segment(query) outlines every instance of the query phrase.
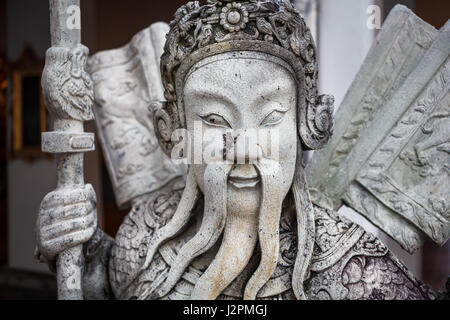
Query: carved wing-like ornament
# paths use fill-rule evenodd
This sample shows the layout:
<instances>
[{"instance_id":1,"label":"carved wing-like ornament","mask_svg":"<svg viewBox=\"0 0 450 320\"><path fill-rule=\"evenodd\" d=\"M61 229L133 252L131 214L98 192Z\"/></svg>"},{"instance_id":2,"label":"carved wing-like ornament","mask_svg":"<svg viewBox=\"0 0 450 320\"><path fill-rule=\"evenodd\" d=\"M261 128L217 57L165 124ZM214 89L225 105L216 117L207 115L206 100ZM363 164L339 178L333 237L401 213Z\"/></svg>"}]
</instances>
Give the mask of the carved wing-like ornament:
<instances>
[{"instance_id":1,"label":"carved wing-like ornament","mask_svg":"<svg viewBox=\"0 0 450 320\"><path fill-rule=\"evenodd\" d=\"M417 17L407 8L399 5L393 9L370 52L342 103L336 116L335 134L326 148L316 152L307 169L307 177L314 203L325 208L336 210L344 203L363 215L398 242L403 248L412 253L420 247L425 239L429 238L442 246L450 237L450 78L450 22L439 31Z\"/></svg>"},{"instance_id":2,"label":"carved wing-like ornament","mask_svg":"<svg viewBox=\"0 0 450 320\"><path fill-rule=\"evenodd\" d=\"M161 150L155 133L153 117L155 103L164 100L160 69L160 60L165 40L165 35L169 28L167 23L156 23L141 31L123 48L100 52L89 58L88 69L92 76L95 93L95 103L94 110L100 141L113 186L118 206L124 208L130 206L130 200L134 198L159 189L178 176L183 174Z\"/></svg>"}]
</instances>

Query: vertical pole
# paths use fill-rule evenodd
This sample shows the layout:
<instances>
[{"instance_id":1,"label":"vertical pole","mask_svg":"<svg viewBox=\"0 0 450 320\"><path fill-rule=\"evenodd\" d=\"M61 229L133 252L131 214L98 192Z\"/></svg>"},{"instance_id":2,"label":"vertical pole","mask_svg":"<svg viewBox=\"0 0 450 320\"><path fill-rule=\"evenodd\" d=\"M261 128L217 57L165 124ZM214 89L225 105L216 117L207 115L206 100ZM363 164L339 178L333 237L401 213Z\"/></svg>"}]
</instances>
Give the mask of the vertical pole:
<instances>
[{"instance_id":1,"label":"vertical pole","mask_svg":"<svg viewBox=\"0 0 450 320\"><path fill-rule=\"evenodd\" d=\"M42 148L44 152L55 153L57 162L57 190L67 190L84 187L83 162L83 156L85 152L94 150L94 135L89 133L84 133L83 121L92 120L93 116L91 111L93 97L92 82L89 76L84 70L88 49L81 45L80 0L49 0L50 6L51 39L52 47L47 51L45 68L42 81L43 90L46 104L54 120L54 132L42 133ZM83 300L82 279L84 261L82 244L67 250L58 255L56 263L57 270L58 300Z\"/></svg>"}]
</instances>

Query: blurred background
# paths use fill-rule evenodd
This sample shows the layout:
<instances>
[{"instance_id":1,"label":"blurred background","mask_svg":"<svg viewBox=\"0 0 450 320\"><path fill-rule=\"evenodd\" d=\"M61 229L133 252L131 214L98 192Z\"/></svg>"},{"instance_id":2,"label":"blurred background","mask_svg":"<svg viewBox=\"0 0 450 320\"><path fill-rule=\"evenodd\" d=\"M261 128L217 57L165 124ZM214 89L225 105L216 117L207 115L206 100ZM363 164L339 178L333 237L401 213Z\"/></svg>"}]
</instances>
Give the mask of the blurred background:
<instances>
[{"instance_id":1,"label":"blurred background","mask_svg":"<svg viewBox=\"0 0 450 320\"><path fill-rule=\"evenodd\" d=\"M50 45L49 9L47 0L0 0L0 299L56 299L56 282L46 265L38 263L34 258L35 236L34 225L40 202L45 194L53 190L56 184L56 166L53 158L40 152L40 132L49 130L49 122L40 90L40 78L43 67L45 52ZM368 28L366 24L368 17L367 8L372 4L380 7L382 21L396 3L405 4L420 17L437 28L441 28L450 16L450 0L416 0L402 1L380 0L292 0L294 4L303 12L316 38L319 53L320 71L320 92L335 94L337 107L342 100L376 36L377 30ZM82 42L94 53L123 46L130 41L133 35L157 21L169 22L177 8L186 2L182 0L159 1L135 0L81 0L82 18ZM343 213L379 236L407 265L418 278L438 289L442 289L450 272L450 244L440 248L429 243L419 252L411 256L362 218L348 210L343 209ZM99 145L97 151L88 153L85 158L85 179L96 188L98 203L98 214L101 227L113 237L128 210L121 211L117 208L111 184ZM86 131L96 132L95 123L86 124Z\"/></svg>"}]
</instances>

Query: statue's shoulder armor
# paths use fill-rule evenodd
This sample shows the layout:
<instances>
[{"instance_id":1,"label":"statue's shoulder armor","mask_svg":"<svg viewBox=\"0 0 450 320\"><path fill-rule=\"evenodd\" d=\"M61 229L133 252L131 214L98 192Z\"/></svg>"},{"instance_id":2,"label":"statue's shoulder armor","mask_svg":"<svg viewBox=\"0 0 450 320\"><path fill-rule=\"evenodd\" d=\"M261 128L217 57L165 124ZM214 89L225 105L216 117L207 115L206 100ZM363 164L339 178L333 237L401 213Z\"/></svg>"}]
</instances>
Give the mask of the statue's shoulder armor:
<instances>
[{"instance_id":1,"label":"statue's shoulder armor","mask_svg":"<svg viewBox=\"0 0 450 320\"><path fill-rule=\"evenodd\" d=\"M316 243L310 271L310 276L305 285L308 296L313 299L323 299L342 300L346 299L355 300L363 299L367 300L424 299L434 299L438 294L415 278L407 269L389 250L380 240L357 225L331 211L316 207Z\"/></svg>"},{"instance_id":2,"label":"statue's shoulder armor","mask_svg":"<svg viewBox=\"0 0 450 320\"><path fill-rule=\"evenodd\" d=\"M362 228L334 212L318 206L314 206L315 212L315 243L311 269L314 271L319 271L324 270L333 265L343 257L349 249L355 245L365 232Z\"/></svg>"},{"instance_id":3,"label":"statue's shoulder armor","mask_svg":"<svg viewBox=\"0 0 450 320\"><path fill-rule=\"evenodd\" d=\"M111 252L111 256L109 265L110 275L110 280L115 296L122 299L126 290L136 277L145 259L150 241L154 232L162 227L168 222L175 212L181 197L182 191L182 186L179 181L173 181L161 189L145 196L135 203L131 211L125 218L116 235L116 243ZM150 268L154 267L153 263Z\"/></svg>"}]
</instances>

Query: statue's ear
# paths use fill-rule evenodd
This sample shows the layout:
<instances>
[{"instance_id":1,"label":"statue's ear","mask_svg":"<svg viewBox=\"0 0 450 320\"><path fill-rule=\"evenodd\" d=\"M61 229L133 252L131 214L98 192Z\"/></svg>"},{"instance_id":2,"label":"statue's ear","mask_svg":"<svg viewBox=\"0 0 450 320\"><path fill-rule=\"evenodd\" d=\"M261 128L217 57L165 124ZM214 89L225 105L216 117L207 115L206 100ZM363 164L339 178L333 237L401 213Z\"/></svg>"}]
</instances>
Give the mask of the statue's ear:
<instances>
[{"instance_id":1,"label":"statue's ear","mask_svg":"<svg viewBox=\"0 0 450 320\"><path fill-rule=\"evenodd\" d=\"M174 126L173 127L173 122L170 116L166 110L165 111L166 102L158 102L154 107L154 125L155 131L161 147L166 154L170 157L173 144L171 140Z\"/></svg>"},{"instance_id":2,"label":"statue's ear","mask_svg":"<svg viewBox=\"0 0 450 320\"><path fill-rule=\"evenodd\" d=\"M306 101L306 106L300 113L300 119L299 132L303 143L308 150L318 150L325 146L331 137L333 133L334 120L333 116L334 112L334 97L330 95L323 95L317 97L314 102Z\"/></svg>"}]
</instances>

